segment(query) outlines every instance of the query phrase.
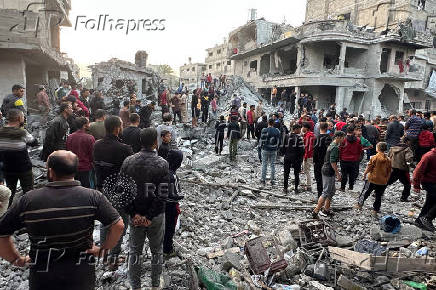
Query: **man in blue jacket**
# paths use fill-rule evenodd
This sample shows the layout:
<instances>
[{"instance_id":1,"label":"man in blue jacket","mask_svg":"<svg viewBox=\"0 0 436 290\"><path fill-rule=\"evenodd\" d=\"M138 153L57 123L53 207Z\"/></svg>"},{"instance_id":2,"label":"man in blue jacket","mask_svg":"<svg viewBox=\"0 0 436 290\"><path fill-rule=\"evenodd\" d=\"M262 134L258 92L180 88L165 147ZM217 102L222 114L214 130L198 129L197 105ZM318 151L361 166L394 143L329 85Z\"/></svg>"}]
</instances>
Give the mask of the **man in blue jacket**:
<instances>
[{"instance_id":1,"label":"man in blue jacket","mask_svg":"<svg viewBox=\"0 0 436 290\"><path fill-rule=\"evenodd\" d=\"M263 129L261 133L261 137L262 161L262 172L261 183L265 186L266 180L267 167L270 163L271 171L271 185L275 185L275 162L280 139L280 131L276 128L274 128L274 120L270 119L268 122L268 127Z\"/></svg>"}]
</instances>

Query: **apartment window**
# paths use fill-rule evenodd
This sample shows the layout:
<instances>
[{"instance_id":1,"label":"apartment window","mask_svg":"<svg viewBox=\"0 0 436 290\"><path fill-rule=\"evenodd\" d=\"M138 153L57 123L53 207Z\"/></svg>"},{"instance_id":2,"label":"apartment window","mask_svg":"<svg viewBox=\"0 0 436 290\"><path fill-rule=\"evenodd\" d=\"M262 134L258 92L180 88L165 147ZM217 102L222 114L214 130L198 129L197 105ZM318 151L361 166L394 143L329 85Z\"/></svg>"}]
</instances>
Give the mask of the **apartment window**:
<instances>
[{"instance_id":1,"label":"apartment window","mask_svg":"<svg viewBox=\"0 0 436 290\"><path fill-rule=\"evenodd\" d=\"M206 66L202 67L202 71L206 71L206 67L204 67Z\"/></svg>"},{"instance_id":2,"label":"apartment window","mask_svg":"<svg viewBox=\"0 0 436 290\"><path fill-rule=\"evenodd\" d=\"M220 68L221 64L222 63L216 63L216 68Z\"/></svg>"},{"instance_id":3,"label":"apartment window","mask_svg":"<svg viewBox=\"0 0 436 290\"><path fill-rule=\"evenodd\" d=\"M418 110L422 109L422 102L411 102L411 106L416 109Z\"/></svg>"},{"instance_id":4,"label":"apartment window","mask_svg":"<svg viewBox=\"0 0 436 290\"><path fill-rule=\"evenodd\" d=\"M229 61L231 60L227 61L227 65L231 65L231 61Z\"/></svg>"},{"instance_id":5,"label":"apartment window","mask_svg":"<svg viewBox=\"0 0 436 290\"><path fill-rule=\"evenodd\" d=\"M186 71L189 72L190 70L191 69L187 68Z\"/></svg>"},{"instance_id":6,"label":"apartment window","mask_svg":"<svg viewBox=\"0 0 436 290\"><path fill-rule=\"evenodd\" d=\"M208 56L209 54L209 57L211 57L213 56L213 52L209 52Z\"/></svg>"},{"instance_id":7,"label":"apartment window","mask_svg":"<svg viewBox=\"0 0 436 290\"><path fill-rule=\"evenodd\" d=\"M100 77L99 79L98 77L98 87L102 82L103 84L104 78L105 77Z\"/></svg>"},{"instance_id":8,"label":"apartment window","mask_svg":"<svg viewBox=\"0 0 436 290\"><path fill-rule=\"evenodd\" d=\"M194 68L193 66L192 71L195 72L195 67Z\"/></svg>"},{"instance_id":9,"label":"apartment window","mask_svg":"<svg viewBox=\"0 0 436 290\"><path fill-rule=\"evenodd\" d=\"M426 100L425 103L425 109L426 111L430 111L431 109L431 101L430 100Z\"/></svg>"},{"instance_id":10,"label":"apartment window","mask_svg":"<svg viewBox=\"0 0 436 290\"><path fill-rule=\"evenodd\" d=\"M396 51L395 56L395 63L396 65L399 61L403 61L404 57L404 52L402 51Z\"/></svg>"},{"instance_id":11,"label":"apartment window","mask_svg":"<svg viewBox=\"0 0 436 290\"><path fill-rule=\"evenodd\" d=\"M209 69L212 69L212 65L209 65Z\"/></svg>"},{"instance_id":12,"label":"apartment window","mask_svg":"<svg viewBox=\"0 0 436 290\"><path fill-rule=\"evenodd\" d=\"M418 4L417 7L418 5L418 10L424 10L425 8L426 0L418 0Z\"/></svg>"},{"instance_id":13,"label":"apartment window","mask_svg":"<svg viewBox=\"0 0 436 290\"><path fill-rule=\"evenodd\" d=\"M221 54L221 49L218 49L217 52L218 55Z\"/></svg>"}]
</instances>

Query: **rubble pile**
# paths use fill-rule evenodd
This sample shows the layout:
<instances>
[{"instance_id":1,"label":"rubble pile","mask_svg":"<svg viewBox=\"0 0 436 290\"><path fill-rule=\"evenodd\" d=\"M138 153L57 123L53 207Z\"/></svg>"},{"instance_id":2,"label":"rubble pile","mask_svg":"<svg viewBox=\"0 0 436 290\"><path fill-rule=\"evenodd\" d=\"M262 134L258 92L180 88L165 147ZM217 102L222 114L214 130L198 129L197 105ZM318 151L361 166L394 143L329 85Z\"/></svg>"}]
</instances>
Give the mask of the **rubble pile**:
<instances>
[{"instance_id":1,"label":"rubble pile","mask_svg":"<svg viewBox=\"0 0 436 290\"><path fill-rule=\"evenodd\" d=\"M229 162L227 143L222 155L214 155L214 129L206 126L192 129L189 125L177 124L179 148L185 152L185 159L178 173L185 198L180 204L182 212L174 239L177 255L165 261L163 279L166 289L403 289L435 289L436 285L436 271L434 234L423 231L412 225L424 201L424 194L412 195L411 202L400 203L401 183L387 187L382 204L382 214L377 218L371 217L369 205L359 212L353 208L364 182L358 180L354 191L338 192L333 201L334 216L328 219L312 220L310 214L317 200L316 192L301 191L298 195L282 193L283 160L279 157L276 163L276 185L260 185L261 164L257 160L256 140L240 140L237 162ZM112 272L102 263L97 264L97 289L130 289L127 277L128 265L126 261ZM0 266L3 270L0 276L0 288L28 289L28 271L13 267L2 260ZM147 248L142 280L144 286L150 286L151 254ZM15 236L20 252L25 253L29 248L27 233ZM247 85L235 86L228 92L240 91L249 102L256 103L255 95L247 92ZM44 176L44 163L35 160L38 149L31 153L34 164L35 176ZM381 216L387 216L400 223L390 228L381 223ZM122 253L128 260L128 246L129 232L126 233L122 247ZM99 241L99 224L95 225L94 240ZM230 96L220 99L226 106L231 100ZM366 160L360 165L362 174ZM157 111L153 116L160 117Z\"/></svg>"}]
</instances>

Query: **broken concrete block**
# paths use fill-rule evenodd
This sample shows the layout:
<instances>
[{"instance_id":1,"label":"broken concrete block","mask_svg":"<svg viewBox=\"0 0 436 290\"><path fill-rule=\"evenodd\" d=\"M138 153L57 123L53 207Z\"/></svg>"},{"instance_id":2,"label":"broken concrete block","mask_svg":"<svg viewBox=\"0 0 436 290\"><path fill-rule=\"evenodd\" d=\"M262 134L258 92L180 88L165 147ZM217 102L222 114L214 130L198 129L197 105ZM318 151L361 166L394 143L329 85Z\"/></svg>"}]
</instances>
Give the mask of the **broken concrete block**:
<instances>
[{"instance_id":1,"label":"broken concrete block","mask_svg":"<svg viewBox=\"0 0 436 290\"><path fill-rule=\"evenodd\" d=\"M341 275L338 280L337 283L337 285L346 290L366 290L366 288L351 280L346 277L347 276Z\"/></svg>"},{"instance_id":2,"label":"broken concrete block","mask_svg":"<svg viewBox=\"0 0 436 290\"><path fill-rule=\"evenodd\" d=\"M284 247L285 247L285 251L295 250L298 246L296 241L294 239L290 232L286 229L281 231L280 231L276 234L280 245Z\"/></svg>"},{"instance_id":3,"label":"broken concrete block","mask_svg":"<svg viewBox=\"0 0 436 290\"><path fill-rule=\"evenodd\" d=\"M200 256L205 256L209 253L213 251L215 249L212 247L203 247L205 248L201 248L197 250L197 254Z\"/></svg>"},{"instance_id":4,"label":"broken concrete block","mask_svg":"<svg viewBox=\"0 0 436 290\"><path fill-rule=\"evenodd\" d=\"M235 253L227 252L226 252L222 258L222 270L226 271L226 272L230 270L232 268L234 268L238 270L242 270L243 267L242 266L240 262L242 258L241 257L241 256Z\"/></svg>"},{"instance_id":5,"label":"broken concrete block","mask_svg":"<svg viewBox=\"0 0 436 290\"><path fill-rule=\"evenodd\" d=\"M309 289L329 290L334 290L334 288L325 286L320 283L321 282L315 281L309 281L309 286L313 287Z\"/></svg>"},{"instance_id":6,"label":"broken concrete block","mask_svg":"<svg viewBox=\"0 0 436 290\"><path fill-rule=\"evenodd\" d=\"M422 234L422 230L417 227L413 225L410 225L406 224L401 227L401 229L397 234L387 233L385 231L381 230L379 226L374 226L370 228L370 234L373 240L383 241L406 240L417 240L421 238L423 233Z\"/></svg>"},{"instance_id":7,"label":"broken concrete block","mask_svg":"<svg viewBox=\"0 0 436 290\"><path fill-rule=\"evenodd\" d=\"M261 230L259 226L257 226L255 222L252 220L251 220L247 222L248 228L248 229L257 234L260 233Z\"/></svg>"},{"instance_id":8,"label":"broken concrete block","mask_svg":"<svg viewBox=\"0 0 436 290\"><path fill-rule=\"evenodd\" d=\"M228 249L232 247L233 245L234 240L233 239L232 237L227 237L222 245L223 249Z\"/></svg>"}]
</instances>

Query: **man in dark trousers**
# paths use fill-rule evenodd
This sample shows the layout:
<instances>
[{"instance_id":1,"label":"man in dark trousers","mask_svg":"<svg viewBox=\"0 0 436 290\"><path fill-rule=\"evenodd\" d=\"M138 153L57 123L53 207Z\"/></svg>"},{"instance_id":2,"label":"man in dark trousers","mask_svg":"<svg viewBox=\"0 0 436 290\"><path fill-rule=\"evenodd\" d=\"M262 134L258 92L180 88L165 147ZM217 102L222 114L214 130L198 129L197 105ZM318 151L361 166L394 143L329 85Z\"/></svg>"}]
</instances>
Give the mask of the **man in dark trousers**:
<instances>
[{"instance_id":1,"label":"man in dark trousers","mask_svg":"<svg viewBox=\"0 0 436 290\"><path fill-rule=\"evenodd\" d=\"M424 155L418 164L413 174L413 185L415 193L420 193L421 187L427 192L425 202L418 217L415 222L417 226L426 230L434 232L435 228L433 224L433 221L436 216L436 148L433 148L432 150Z\"/></svg>"},{"instance_id":2,"label":"man in dark trousers","mask_svg":"<svg viewBox=\"0 0 436 290\"><path fill-rule=\"evenodd\" d=\"M281 150L284 155L284 188L283 190L286 195L288 192L288 187L289 181L290 169L293 168L294 172L294 178L295 186L294 190L295 194L298 194L299 176L300 173L304 155L304 146L303 139L301 136L301 124L294 124L292 128L292 132L290 134L286 134L284 140L283 144L281 146Z\"/></svg>"},{"instance_id":3,"label":"man in dark trousers","mask_svg":"<svg viewBox=\"0 0 436 290\"><path fill-rule=\"evenodd\" d=\"M257 122L255 130L255 135L257 139L258 145L257 147L259 160L262 161L261 150L260 137L261 139L261 133L263 129L268 127L268 120L266 115L264 115L263 114L262 119L258 124Z\"/></svg>"},{"instance_id":4,"label":"man in dark trousers","mask_svg":"<svg viewBox=\"0 0 436 290\"><path fill-rule=\"evenodd\" d=\"M2 171L3 171L7 187L11 190L11 194L9 202L9 207L12 203L17 187L17 183L19 179L23 194L33 189L33 181L32 164L27 150L27 146L37 146L38 142L28 131L23 128L24 122L24 115L22 111L17 109L9 109L7 116L8 124L0 129L0 159L3 163Z\"/></svg>"},{"instance_id":5,"label":"man in dark trousers","mask_svg":"<svg viewBox=\"0 0 436 290\"><path fill-rule=\"evenodd\" d=\"M126 128L123 129L122 135L122 139L123 143L131 146L134 153L135 153L139 152L141 148L140 137L140 133L141 129L138 127L140 123L140 116L136 113L132 113L129 118L130 120L130 125Z\"/></svg>"},{"instance_id":6,"label":"man in dark trousers","mask_svg":"<svg viewBox=\"0 0 436 290\"><path fill-rule=\"evenodd\" d=\"M127 210L130 214L132 227L130 228L129 253L129 270L128 275L130 284L133 289L140 289L141 285L142 257L145 240L147 236L152 256L151 261L151 275L152 287L160 287L160 279L162 271L163 261L163 245L165 222L165 200L168 196L168 186L170 182L168 162L161 157L158 156L156 151L158 144L157 139L158 137L156 128L146 128L141 131L141 138L142 150L126 159L122 166L120 174L131 177L136 183L138 193L132 204Z\"/></svg>"},{"instance_id":7,"label":"man in dark trousers","mask_svg":"<svg viewBox=\"0 0 436 290\"><path fill-rule=\"evenodd\" d=\"M29 277L29 288L33 290L59 289L68 290L88 290L95 289L95 260L92 256L97 256L109 250L117 243L123 230L124 225L117 212L100 192L82 187L74 178L77 171L78 159L74 153L62 150L52 153L48 158L48 178L50 182L44 187L36 190L30 191L13 205L0 220L0 256L15 266L24 267L31 263ZM22 256L14 246L12 236L14 231L26 228L30 241L30 249L29 256ZM94 246L92 234L95 220L100 221L103 225L108 227L109 234L100 247Z\"/></svg>"},{"instance_id":8,"label":"man in dark trousers","mask_svg":"<svg viewBox=\"0 0 436 290\"><path fill-rule=\"evenodd\" d=\"M108 178L116 178L120 170L124 160L133 153L131 146L121 143L121 142L118 136L122 133L123 124L119 116L110 116L104 120L106 131L106 136L102 139L97 141L94 146L94 162L96 177L96 189L102 192L104 181ZM122 237L111 252L113 264L111 267L116 268L118 261L117 257L121 251ZM128 214L121 210L119 212L124 221L125 227L124 235L129 223ZM107 228L101 226L100 233L100 241L104 241L107 234Z\"/></svg>"},{"instance_id":9,"label":"man in dark trousers","mask_svg":"<svg viewBox=\"0 0 436 290\"><path fill-rule=\"evenodd\" d=\"M219 121L216 122L215 127L215 153L221 155L223 148L224 132L227 126L227 125L224 120L224 116L220 116L220 117Z\"/></svg>"},{"instance_id":10,"label":"man in dark trousers","mask_svg":"<svg viewBox=\"0 0 436 290\"><path fill-rule=\"evenodd\" d=\"M315 179L317 184L317 188L318 198L322 195L323 188L322 171L322 166L323 166L327 149L332 141L332 139L329 134L327 134L328 127L328 123L324 122L320 122L319 129L320 133L317 137L314 146L313 160L314 166L314 171Z\"/></svg>"}]
</instances>

